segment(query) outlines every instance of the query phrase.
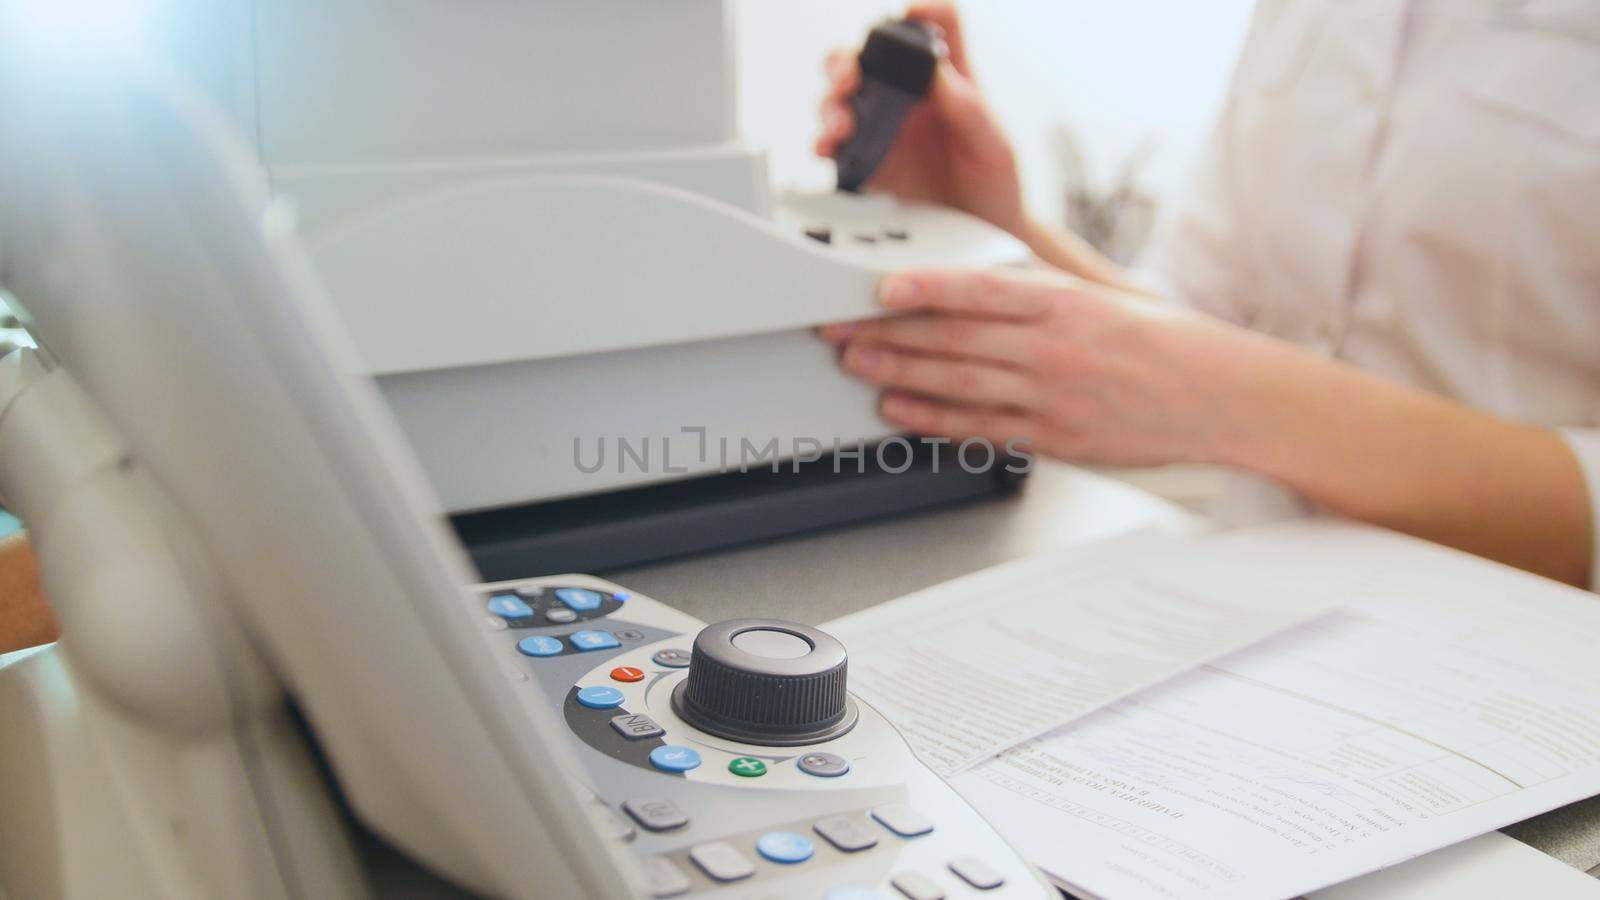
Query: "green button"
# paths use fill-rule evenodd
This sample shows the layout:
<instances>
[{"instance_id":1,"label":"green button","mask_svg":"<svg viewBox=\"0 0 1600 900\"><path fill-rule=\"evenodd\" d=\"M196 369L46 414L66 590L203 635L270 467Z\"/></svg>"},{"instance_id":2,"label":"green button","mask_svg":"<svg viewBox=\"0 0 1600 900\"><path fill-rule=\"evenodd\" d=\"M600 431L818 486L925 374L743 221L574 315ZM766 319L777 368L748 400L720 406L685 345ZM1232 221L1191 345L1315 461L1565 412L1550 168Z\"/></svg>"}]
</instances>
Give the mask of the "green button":
<instances>
[{"instance_id":1,"label":"green button","mask_svg":"<svg viewBox=\"0 0 1600 900\"><path fill-rule=\"evenodd\" d=\"M728 767L730 771L737 775L745 777L756 777L766 774L767 766L762 760L751 757L740 757L731 761Z\"/></svg>"}]
</instances>

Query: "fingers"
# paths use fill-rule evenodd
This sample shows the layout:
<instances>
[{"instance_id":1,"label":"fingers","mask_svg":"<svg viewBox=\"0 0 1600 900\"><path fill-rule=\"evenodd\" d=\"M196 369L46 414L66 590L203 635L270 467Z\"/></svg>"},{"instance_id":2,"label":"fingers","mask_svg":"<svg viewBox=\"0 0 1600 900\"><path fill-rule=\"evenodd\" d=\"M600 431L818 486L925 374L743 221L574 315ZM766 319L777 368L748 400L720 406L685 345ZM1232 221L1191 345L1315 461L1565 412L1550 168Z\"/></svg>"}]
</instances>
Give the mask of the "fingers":
<instances>
[{"instance_id":1,"label":"fingers","mask_svg":"<svg viewBox=\"0 0 1600 900\"><path fill-rule=\"evenodd\" d=\"M964 39L956 7L950 2L916 2L907 9L907 17L931 23L942 31L948 51L947 59L941 62L930 96L945 114L957 123L970 122L974 127L990 125L981 97L972 81ZM815 144L815 151L819 156L832 157L855 129L854 116L847 103L848 98L858 89L861 77L856 48L835 48L825 57L824 68L828 82L820 107L821 130Z\"/></svg>"},{"instance_id":2,"label":"fingers","mask_svg":"<svg viewBox=\"0 0 1600 900\"><path fill-rule=\"evenodd\" d=\"M860 72L858 60L858 49L839 47L829 51L824 61L824 70L828 81L827 96L841 99L854 92L860 81Z\"/></svg>"},{"instance_id":3,"label":"fingers","mask_svg":"<svg viewBox=\"0 0 1600 900\"><path fill-rule=\"evenodd\" d=\"M907 11L907 17L931 23L939 27L943 32L948 51L948 59L962 75L971 78L971 74L967 52L958 12L954 4L949 2L915 2L910 5Z\"/></svg>"},{"instance_id":4,"label":"fingers","mask_svg":"<svg viewBox=\"0 0 1600 900\"><path fill-rule=\"evenodd\" d=\"M854 116L843 102L825 100L820 109L821 130L813 148L818 156L831 158L837 154L839 148L850 136L854 130Z\"/></svg>"},{"instance_id":5,"label":"fingers","mask_svg":"<svg viewBox=\"0 0 1600 900\"><path fill-rule=\"evenodd\" d=\"M956 68L951 61L940 61L928 98L943 120L950 124L956 134L972 136L987 133L1001 133L976 85Z\"/></svg>"},{"instance_id":6,"label":"fingers","mask_svg":"<svg viewBox=\"0 0 1600 900\"><path fill-rule=\"evenodd\" d=\"M880 414L891 424L918 434L945 436L958 441L973 438L985 439L999 449L1015 439L1033 441L1036 425L1029 419L1016 413L990 408L944 403L922 399L905 394L893 392L886 395L880 405Z\"/></svg>"},{"instance_id":7,"label":"fingers","mask_svg":"<svg viewBox=\"0 0 1600 900\"><path fill-rule=\"evenodd\" d=\"M815 151L819 156L832 157L854 130L854 116L846 101L856 91L860 81L860 71L854 51L840 48L830 52L824 63L829 83L819 106L820 132L815 145Z\"/></svg>"},{"instance_id":8,"label":"fingers","mask_svg":"<svg viewBox=\"0 0 1600 900\"><path fill-rule=\"evenodd\" d=\"M1016 321L1025 321L1039 318L1051 311L1067 290L1059 280L1037 274L1020 272L1010 273L978 269L930 269L891 275L879 282L878 301L886 308L898 311L932 311L968 316Z\"/></svg>"},{"instance_id":9,"label":"fingers","mask_svg":"<svg viewBox=\"0 0 1600 900\"><path fill-rule=\"evenodd\" d=\"M972 358L1027 369L1037 367L1040 340L1034 328L1023 324L1003 323L953 316L905 316L826 326L821 329L822 336L832 342L842 344L878 344L922 354Z\"/></svg>"},{"instance_id":10,"label":"fingers","mask_svg":"<svg viewBox=\"0 0 1600 900\"><path fill-rule=\"evenodd\" d=\"M979 404L1000 408L1033 409L1036 392L1031 381L1015 369L985 362L945 357L930 357L900 352L886 346L854 342L845 351L842 362L847 371L875 384L945 401Z\"/></svg>"}]
</instances>

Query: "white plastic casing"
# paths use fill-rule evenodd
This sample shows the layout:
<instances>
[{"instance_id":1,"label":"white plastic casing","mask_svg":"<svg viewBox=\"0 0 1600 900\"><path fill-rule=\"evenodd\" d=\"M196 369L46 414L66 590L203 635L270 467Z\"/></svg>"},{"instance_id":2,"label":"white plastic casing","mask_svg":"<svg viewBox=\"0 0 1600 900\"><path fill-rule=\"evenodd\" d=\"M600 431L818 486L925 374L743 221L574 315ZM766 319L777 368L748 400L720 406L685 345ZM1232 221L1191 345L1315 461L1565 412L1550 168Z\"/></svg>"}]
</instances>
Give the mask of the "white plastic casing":
<instances>
[{"instance_id":1,"label":"white plastic casing","mask_svg":"<svg viewBox=\"0 0 1600 900\"><path fill-rule=\"evenodd\" d=\"M876 282L889 271L922 266L990 266L1026 260L1023 245L987 224L948 209L897 206L879 197L770 198L764 154L739 143L732 6L728 0L556 0L472 3L431 0L332 4L314 0L179 0L169 31L181 57L255 143L275 195L297 209L297 223L361 351L448 510L458 512L617 489L736 468L743 439L786 458L885 437L872 389L839 373L832 352L811 333L818 323L876 315ZM591 454L602 440L610 444L611 462L590 474L574 464L576 442ZM618 466L618 440L652 446L648 465ZM686 455L685 428L704 434L711 453ZM819 227L831 230L827 245L804 235Z\"/></svg>"},{"instance_id":2,"label":"white plastic casing","mask_svg":"<svg viewBox=\"0 0 1600 900\"><path fill-rule=\"evenodd\" d=\"M849 732L831 740L807 746L763 746L714 737L686 723L673 709L669 696L689 671L654 663L652 654L661 649L689 650L703 623L664 604L593 576L562 575L481 585L464 593L465 604L495 639L509 694L538 696L553 709L566 712L570 739L584 767L584 785L611 811L618 826L634 832L629 844L642 861L664 858L690 881L690 895L741 897L821 897L837 887L867 888L884 897L900 896L890 880L908 871L930 879L951 898L1006 898L1055 896L1037 874L957 792L918 761L891 723L857 697L860 719ZM550 624L543 611L564 608L553 592L563 586L628 596L615 610L563 624ZM755 875L728 884L711 879L688 855L693 846L724 842L754 865ZM759 836L772 831L792 832L812 840L816 855L800 864L765 861L754 845ZM875 847L851 852L836 850L813 827L818 821L838 814L855 821L878 839ZM623 810L627 801L667 800L687 816L689 824L661 831L641 827ZM489 595L518 590L539 595L526 600L539 611L532 627L508 627L506 619L484 612ZM658 771L643 761L643 746L656 744L688 747L700 754L701 764L681 775ZM929 834L900 837L871 817L871 809L904 803L933 824ZM666 731L660 738L632 742L604 724L613 714L646 714ZM1004 886L980 891L953 872L949 863L964 857L976 858L1005 878ZM817 751L847 758L850 771L837 777L819 777L802 771L797 761ZM572 691L586 687L615 688L625 697L616 709L588 710L571 700ZM620 636L619 648L573 653L568 634L597 629ZM555 636L569 648L557 657L528 657L516 651L519 639L534 635ZM731 772L729 763L746 756L765 761L765 774L751 778ZM619 681L610 674L617 666L641 669L645 678L635 682Z\"/></svg>"}]
</instances>

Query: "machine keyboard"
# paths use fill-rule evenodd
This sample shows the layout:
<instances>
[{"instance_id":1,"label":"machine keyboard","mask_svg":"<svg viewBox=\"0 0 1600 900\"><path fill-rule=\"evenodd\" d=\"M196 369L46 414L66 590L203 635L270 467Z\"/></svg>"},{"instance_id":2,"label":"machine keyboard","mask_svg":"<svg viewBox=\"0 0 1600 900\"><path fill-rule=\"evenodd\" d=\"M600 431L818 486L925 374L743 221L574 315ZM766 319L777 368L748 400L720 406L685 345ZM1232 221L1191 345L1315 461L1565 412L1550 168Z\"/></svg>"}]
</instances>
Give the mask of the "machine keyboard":
<instances>
[{"instance_id":1,"label":"machine keyboard","mask_svg":"<svg viewBox=\"0 0 1600 900\"><path fill-rule=\"evenodd\" d=\"M916 898L1050 894L944 783L920 766L894 728L868 708L829 731L801 731L802 739L750 743L698 730L677 705L694 672L704 626L653 601L589 578L565 577L487 587L476 597L491 629L505 632L507 663L515 667L513 689L528 690L530 681L559 709L580 749L588 749L583 778L604 808L613 832L631 842L641 857L653 897L672 897L746 886L762 897ZM726 635L733 645L768 650L780 672L792 655L832 639L813 630L777 623L779 633L744 642L737 628ZM798 728L809 728L806 707L793 714Z\"/></svg>"}]
</instances>

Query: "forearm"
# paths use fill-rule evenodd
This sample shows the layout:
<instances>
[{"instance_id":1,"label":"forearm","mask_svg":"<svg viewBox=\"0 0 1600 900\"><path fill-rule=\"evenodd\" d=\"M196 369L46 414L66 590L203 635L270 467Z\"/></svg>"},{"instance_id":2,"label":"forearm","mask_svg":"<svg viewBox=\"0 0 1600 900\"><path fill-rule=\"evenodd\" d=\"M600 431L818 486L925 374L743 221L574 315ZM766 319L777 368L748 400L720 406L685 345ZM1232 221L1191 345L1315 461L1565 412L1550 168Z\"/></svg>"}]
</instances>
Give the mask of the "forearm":
<instances>
[{"instance_id":1,"label":"forearm","mask_svg":"<svg viewBox=\"0 0 1600 900\"><path fill-rule=\"evenodd\" d=\"M1261 413L1249 438L1235 447L1234 462L1278 481L1334 512L1484 556L1572 584L1588 585L1591 562L1591 505L1581 468L1567 444L1553 431L1507 421L1422 391L1405 387L1285 345L1274 349L1285 357L1267 373L1259 372L1246 390Z\"/></svg>"},{"instance_id":2,"label":"forearm","mask_svg":"<svg viewBox=\"0 0 1600 900\"><path fill-rule=\"evenodd\" d=\"M1020 224L1012 230L1015 236L1024 242L1041 261L1080 278L1124 291L1144 293L1142 289L1134 285L1123 268L1102 254L1080 236L1068 230L1049 225L1034 217L1025 216Z\"/></svg>"},{"instance_id":3,"label":"forearm","mask_svg":"<svg viewBox=\"0 0 1600 900\"><path fill-rule=\"evenodd\" d=\"M57 623L44 596L40 583L37 561L26 539L16 536L0 540L0 652L8 652L54 641L58 635Z\"/></svg>"}]
</instances>

